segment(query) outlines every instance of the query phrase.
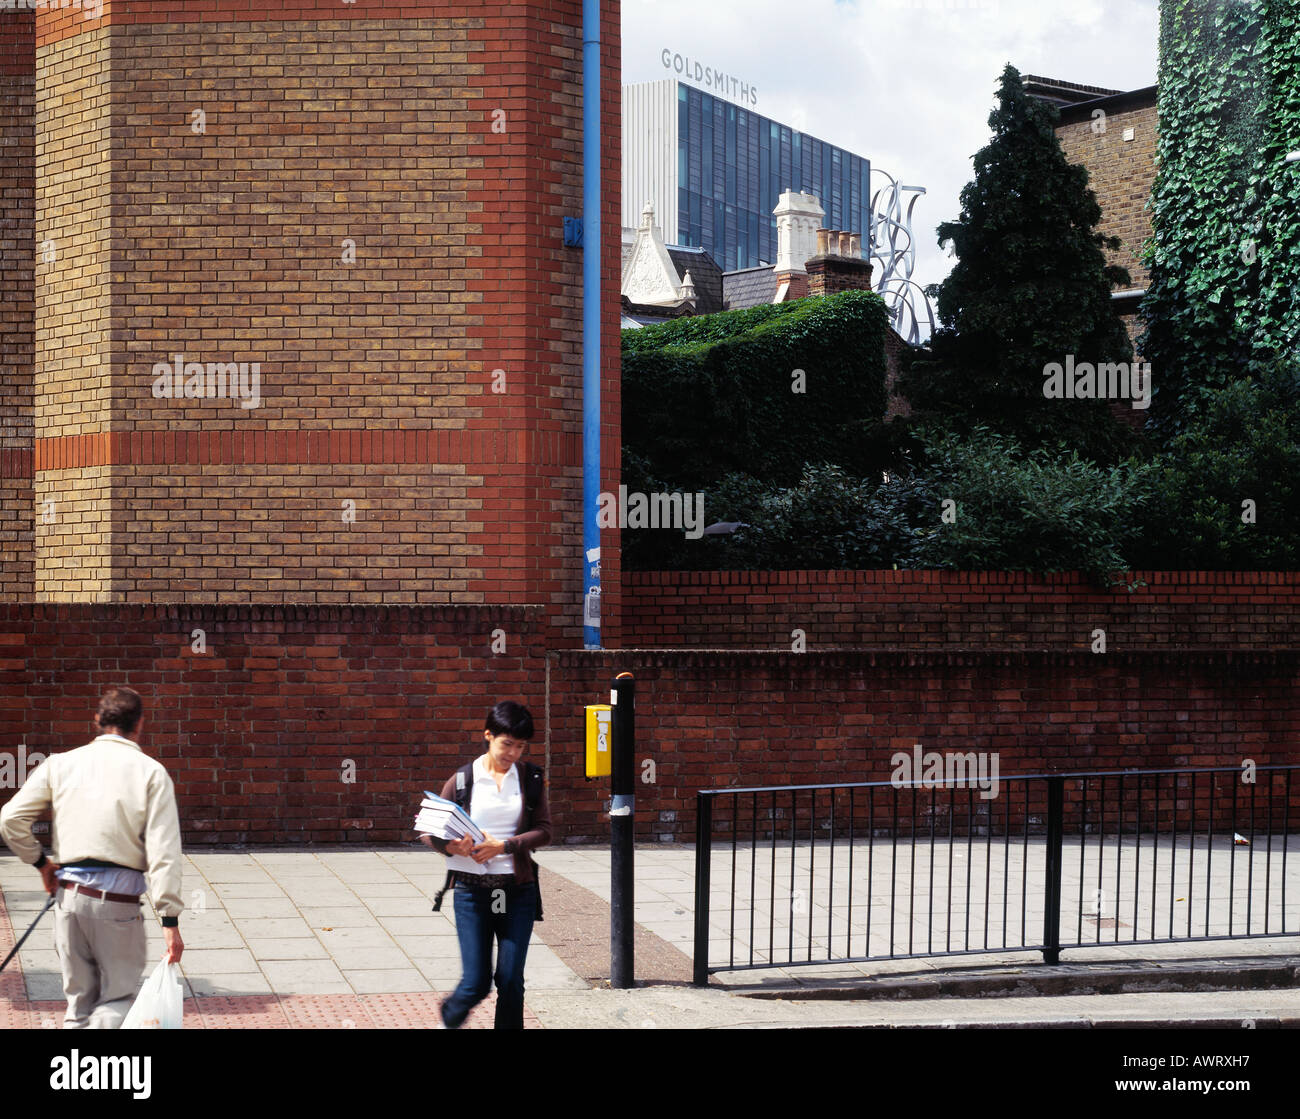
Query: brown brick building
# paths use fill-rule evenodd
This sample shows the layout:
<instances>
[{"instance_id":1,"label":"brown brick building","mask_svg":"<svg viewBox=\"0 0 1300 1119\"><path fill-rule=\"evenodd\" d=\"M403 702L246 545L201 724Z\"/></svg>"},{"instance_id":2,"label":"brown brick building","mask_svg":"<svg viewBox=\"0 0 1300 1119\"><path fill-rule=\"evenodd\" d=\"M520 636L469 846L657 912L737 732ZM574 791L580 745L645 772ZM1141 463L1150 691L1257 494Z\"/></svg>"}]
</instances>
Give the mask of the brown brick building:
<instances>
[{"instance_id":1,"label":"brown brick building","mask_svg":"<svg viewBox=\"0 0 1300 1119\"><path fill-rule=\"evenodd\" d=\"M1136 311L1149 282L1149 273L1141 257L1152 232L1151 217L1146 208L1157 170L1157 90L1155 85L1127 92L1080 85L1029 75L1024 78L1027 93L1057 105L1060 112L1057 134L1067 158L1088 168L1090 188L1095 192L1103 215L1098 231L1121 241L1119 250L1107 253L1108 262L1127 269L1132 283L1113 294L1132 338L1143 330Z\"/></svg>"},{"instance_id":2,"label":"brown brick building","mask_svg":"<svg viewBox=\"0 0 1300 1119\"><path fill-rule=\"evenodd\" d=\"M0 274L6 294L0 314L0 591L9 601L82 602L543 604L568 637L581 635L581 251L563 246L562 219L581 214L581 2L460 3L306 0L289 8L226 0L196 6L175 0L106 0L98 14L90 5L0 13ZM604 4L606 296L603 391L605 479L618 479L619 24L616 0ZM606 545L607 624L616 621L617 537Z\"/></svg>"}]
</instances>

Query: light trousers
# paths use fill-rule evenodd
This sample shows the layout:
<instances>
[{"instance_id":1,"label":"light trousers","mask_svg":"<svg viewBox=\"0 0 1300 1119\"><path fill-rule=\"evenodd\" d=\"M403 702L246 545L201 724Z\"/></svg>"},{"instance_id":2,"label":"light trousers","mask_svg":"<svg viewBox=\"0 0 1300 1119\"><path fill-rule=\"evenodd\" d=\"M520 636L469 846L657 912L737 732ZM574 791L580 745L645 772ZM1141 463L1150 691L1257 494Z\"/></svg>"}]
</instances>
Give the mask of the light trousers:
<instances>
[{"instance_id":1,"label":"light trousers","mask_svg":"<svg viewBox=\"0 0 1300 1119\"><path fill-rule=\"evenodd\" d=\"M138 904L97 899L60 887L55 908L55 940L68 1004L63 1028L117 1029L134 1001L138 982L147 962L147 942L141 909Z\"/></svg>"}]
</instances>

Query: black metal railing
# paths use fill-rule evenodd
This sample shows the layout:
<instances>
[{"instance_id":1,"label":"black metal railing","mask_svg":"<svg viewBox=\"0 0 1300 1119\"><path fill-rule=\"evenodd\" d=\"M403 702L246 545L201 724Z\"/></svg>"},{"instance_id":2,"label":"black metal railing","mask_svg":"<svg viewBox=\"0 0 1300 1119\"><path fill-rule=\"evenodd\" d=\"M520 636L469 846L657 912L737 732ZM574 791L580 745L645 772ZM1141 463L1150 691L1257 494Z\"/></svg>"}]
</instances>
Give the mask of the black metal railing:
<instances>
[{"instance_id":1,"label":"black metal railing","mask_svg":"<svg viewBox=\"0 0 1300 1119\"><path fill-rule=\"evenodd\" d=\"M703 986L712 972L809 964L1014 951L1040 951L1051 964L1069 947L1300 935L1300 829L1300 782L1292 779L1299 766L1238 767L1024 775L985 780L888 782L706 790L697 793L694 982Z\"/></svg>"}]
</instances>

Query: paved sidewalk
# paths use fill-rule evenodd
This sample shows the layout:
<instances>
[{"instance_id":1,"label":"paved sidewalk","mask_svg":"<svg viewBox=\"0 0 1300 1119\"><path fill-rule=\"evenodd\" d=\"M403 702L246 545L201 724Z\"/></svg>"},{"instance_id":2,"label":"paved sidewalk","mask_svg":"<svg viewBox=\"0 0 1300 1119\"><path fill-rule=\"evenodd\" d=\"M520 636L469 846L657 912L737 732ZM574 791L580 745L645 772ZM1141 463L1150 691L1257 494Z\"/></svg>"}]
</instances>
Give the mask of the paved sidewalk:
<instances>
[{"instance_id":1,"label":"paved sidewalk","mask_svg":"<svg viewBox=\"0 0 1300 1119\"><path fill-rule=\"evenodd\" d=\"M637 976L646 986L630 992L601 989L609 966L609 850L595 847L549 848L538 853L546 919L536 926L528 960L526 1027L637 1028L796 1025L952 1026L1036 1021L1045 1024L1192 1018L1267 1024L1300 1021L1300 990L1235 990L1176 994L1158 992L1022 998L925 997L808 1001L847 983L856 990L885 982L902 983L914 997L939 977L1035 971L1038 955L1026 953L721 973L708 991L689 987L693 918L693 848L675 845L637 849ZM438 1005L460 977L452 905L432 914L430 899L443 882L444 861L421 847L364 849L194 851L187 855L183 888L187 909L182 921L187 1028L420 1028L435 1024ZM0 978L0 1027L53 1028L61 1025L64 1006L49 914ZM1169 969L1188 958L1230 969L1253 958L1300 965L1300 938L1067 951L1068 963ZM0 950L6 952L46 901L38 875L11 856L0 857ZM727 915L718 916L723 883L715 882L714 933L727 934ZM492 1026L492 998L471 1016L470 1028ZM150 917L151 959L163 955L161 931ZM760 992L780 998L743 997Z\"/></svg>"}]
</instances>

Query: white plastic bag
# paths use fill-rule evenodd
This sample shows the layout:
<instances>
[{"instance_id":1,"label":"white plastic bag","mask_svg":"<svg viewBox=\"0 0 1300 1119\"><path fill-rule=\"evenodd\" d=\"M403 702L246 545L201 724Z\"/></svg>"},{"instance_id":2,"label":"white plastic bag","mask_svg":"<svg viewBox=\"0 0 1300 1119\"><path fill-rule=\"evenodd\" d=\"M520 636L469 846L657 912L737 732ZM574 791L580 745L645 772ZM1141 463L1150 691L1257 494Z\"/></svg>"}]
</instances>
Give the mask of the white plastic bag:
<instances>
[{"instance_id":1,"label":"white plastic bag","mask_svg":"<svg viewBox=\"0 0 1300 1119\"><path fill-rule=\"evenodd\" d=\"M168 963L165 959L160 962L146 981L122 1024L121 1029L182 1029L183 1005L183 991L178 965Z\"/></svg>"}]
</instances>

